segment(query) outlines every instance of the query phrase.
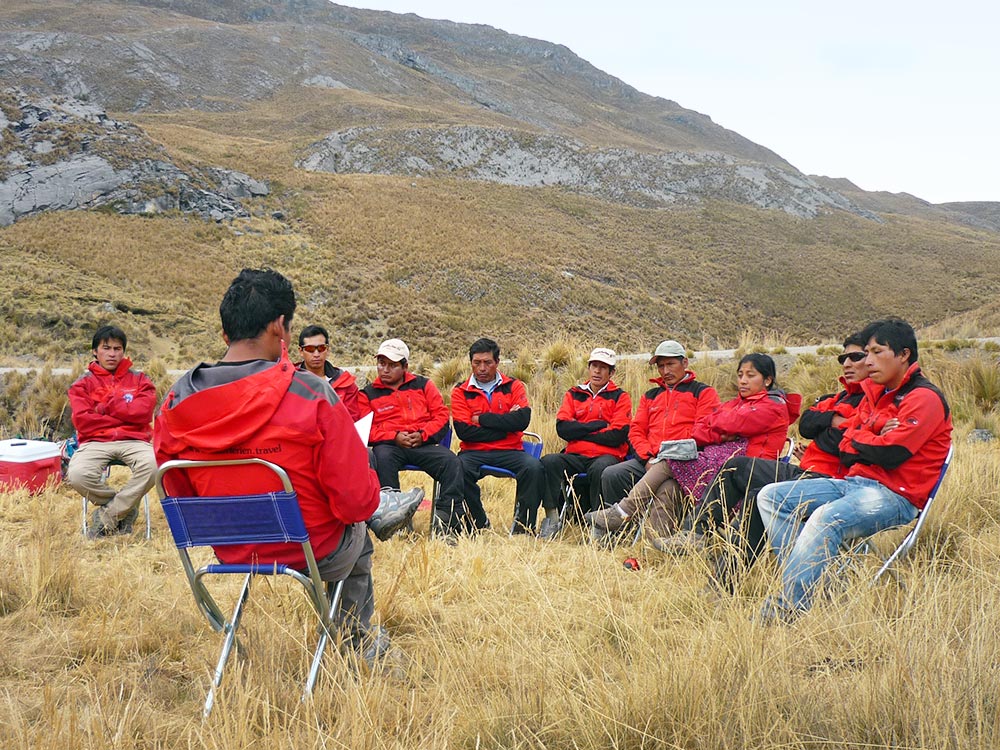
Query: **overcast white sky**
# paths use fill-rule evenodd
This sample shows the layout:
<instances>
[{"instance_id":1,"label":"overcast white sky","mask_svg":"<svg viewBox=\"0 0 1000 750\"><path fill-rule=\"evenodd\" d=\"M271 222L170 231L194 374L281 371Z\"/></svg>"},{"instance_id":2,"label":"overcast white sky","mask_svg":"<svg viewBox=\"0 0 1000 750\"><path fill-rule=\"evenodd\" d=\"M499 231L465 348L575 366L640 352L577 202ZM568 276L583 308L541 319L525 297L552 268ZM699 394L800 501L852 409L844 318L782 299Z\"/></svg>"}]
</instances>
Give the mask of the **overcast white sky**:
<instances>
[{"instance_id":1,"label":"overcast white sky","mask_svg":"<svg viewBox=\"0 0 1000 750\"><path fill-rule=\"evenodd\" d=\"M648 94L669 98L774 151L806 173L848 178L864 189L911 193L932 202L1000 200L1000 3L983 0L909 0L846 0L818 5L797 0L715 0L711 2L618 0L562 2L497 0L487 3L452 0L366 0L357 6L497 27L506 31L565 45L590 63Z\"/></svg>"}]
</instances>

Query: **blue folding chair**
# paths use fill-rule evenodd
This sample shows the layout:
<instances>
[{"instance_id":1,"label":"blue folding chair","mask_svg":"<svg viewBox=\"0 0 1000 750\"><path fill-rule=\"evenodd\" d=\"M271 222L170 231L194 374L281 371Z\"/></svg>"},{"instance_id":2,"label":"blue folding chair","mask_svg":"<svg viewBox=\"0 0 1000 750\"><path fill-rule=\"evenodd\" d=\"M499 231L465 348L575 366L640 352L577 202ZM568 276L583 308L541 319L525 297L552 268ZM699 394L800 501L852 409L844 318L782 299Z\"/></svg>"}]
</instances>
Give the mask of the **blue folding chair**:
<instances>
[{"instance_id":1,"label":"blue folding chair","mask_svg":"<svg viewBox=\"0 0 1000 750\"><path fill-rule=\"evenodd\" d=\"M204 706L204 716L208 717L213 707L215 690L221 683L223 673L233 647L237 642L237 632L253 578L257 575L287 575L302 584L320 623L320 635L306 682L303 699L310 697L318 675L322 657L331 637L331 631L344 581L335 584L322 581L293 487L287 474L280 466L260 459L206 461L176 460L164 463L157 472L156 483L164 513L197 605L216 631L226 633L211 687ZM226 496L170 496L164 491L163 478L171 471L217 467L243 466L253 463L271 470L281 482L283 489L266 493ZM271 543L300 543L307 563L307 572L303 573L277 561L263 559L251 564L209 564L195 570L188 552L191 547ZM245 579L231 618L227 619L203 582L205 575L243 575Z\"/></svg>"},{"instance_id":2,"label":"blue folding chair","mask_svg":"<svg viewBox=\"0 0 1000 750\"><path fill-rule=\"evenodd\" d=\"M542 438L536 433L525 431L522 437L522 446L524 451L536 459L540 459L544 446ZM491 476L501 478L507 478L516 479L515 473L509 470L493 466L486 464L480 465L480 477ZM514 516L516 521L518 509L515 504ZM512 535L514 528L512 524L511 533ZM535 519L529 519L530 523Z\"/></svg>"}]
</instances>

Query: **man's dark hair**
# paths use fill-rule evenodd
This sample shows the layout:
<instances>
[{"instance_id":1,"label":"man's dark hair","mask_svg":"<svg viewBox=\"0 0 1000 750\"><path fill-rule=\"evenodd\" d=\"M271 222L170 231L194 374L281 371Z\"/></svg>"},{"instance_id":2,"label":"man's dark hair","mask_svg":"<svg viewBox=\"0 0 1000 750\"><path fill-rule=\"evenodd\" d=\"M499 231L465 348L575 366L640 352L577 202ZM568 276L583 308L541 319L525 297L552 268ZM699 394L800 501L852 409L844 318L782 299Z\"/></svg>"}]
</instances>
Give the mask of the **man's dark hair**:
<instances>
[{"instance_id":1,"label":"man's dark hair","mask_svg":"<svg viewBox=\"0 0 1000 750\"><path fill-rule=\"evenodd\" d=\"M298 346L303 346L305 339L320 335L324 337L325 343L329 344L329 335L327 331L324 327L317 325L309 325L302 329L298 337Z\"/></svg>"},{"instance_id":2,"label":"man's dark hair","mask_svg":"<svg viewBox=\"0 0 1000 750\"><path fill-rule=\"evenodd\" d=\"M859 331L851 334L843 340L843 348L853 345L864 349L867 344L868 339L864 337L863 333Z\"/></svg>"},{"instance_id":3,"label":"man's dark hair","mask_svg":"<svg viewBox=\"0 0 1000 750\"><path fill-rule=\"evenodd\" d=\"M127 348L127 337L123 330L114 325L105 325L98 328L92 339L92 350L96 350L101 344L110 340L117 340L121 342L124 352Z\"/></svg>"},{"instance_id":4,"label":"man's dark hair","mask_svg":"<svg viewBox=\"0 0 1000 750\"><path fill-rule=\"evenodd\" d=\"M262 334L268 325L283 315L285 328L289 329L296 306L295 294L291 283L277 271L266 269L243 269L229 286L220 305L220 314L223 330L230 343L257 338Z\"/></svg>"},{"instance_id":5,"label":"man's dark hair","mask_svg":"<svg viewBox=\"0 0 1000 750\"><path fill-rule=\"evenodd\" d=\"M743 356L738 363L738 370L744 363L749 363L753 365L754 369L762 375L765 381L770 377L771 383L767 386L767 390L773 390L777 388L776 373L776 365L772 357L766 354L760 353L751 353Z\"/></svg>"},{"instance_id":6,"label":"man's dark hair","mask_svg":"<svg viewBox=\"0 0 1000 750\"><path fill-rule=\"evenodd\" d=\"M900 355L905 348L909 350L908 364L914 364L918 358L918 347L915 333L912 327L906 322L897 318L887 318L869 324L861 333L865 347L872 340L881 345L889 347L895 354Z\"/></svg>"},{"instance_id":7,"label":"man's dark hair","mask_svg":"<svg viewBox=\"0 0 1000 750\"><path fill-rule=\"evenodd\" d=\"M491 353L494 360L499 361L500 355L500 347L496 342L488 338L480 338L471 345L469 352L470 361L476 354L485 353Z\"/></svg>"}]
</instances>

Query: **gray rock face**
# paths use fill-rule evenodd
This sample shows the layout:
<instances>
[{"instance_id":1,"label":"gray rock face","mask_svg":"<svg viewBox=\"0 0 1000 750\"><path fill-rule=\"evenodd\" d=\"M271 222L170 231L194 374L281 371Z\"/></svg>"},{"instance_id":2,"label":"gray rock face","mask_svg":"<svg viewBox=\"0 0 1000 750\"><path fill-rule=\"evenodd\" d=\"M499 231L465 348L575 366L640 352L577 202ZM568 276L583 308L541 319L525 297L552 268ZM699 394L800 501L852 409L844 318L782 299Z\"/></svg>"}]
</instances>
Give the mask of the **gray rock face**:
<instances>
[{"instance_id":1,"label":"gray rock face","mask_svg":"<svg viewBox=\"0 0 1000 750\"><path fill-rule=\"evenodd\" d=\"M830 209L843 210L878 221L877 216L854 205L838 192L821 187L805 175L762 163L744 162L720 152L673 152L645 153L627 149L594 149L570 138L519 131L473 127L389 131L370 128L354 128L330 134L312 147L308 156L299 163L305 169L324 172L423 175L447 175L523 187L561 186L616 202L645 207L693 204L706 199L722 199L810 218Z\"/></svg>"},{"instance_id":2,"label":"gray rock face","mask_svg":"<svg viewBox=\"0 0 1000 750\"><path fill-rule=\"evenodd\" d=\"M6 154L0 161L0 225L7 225L21 218L46 210L93 208L110 205L123 214L144 214L175 210L218 221L246 215L239 200L268 194L268 185L245 174L219 168L208 168L203 173L185 172L172 163L162 149L151 142L137 127L111 119L98 107L74 100L32 99L10 89L0 95L0 109L4 114L0 126L0 141Z\"/></svg>"}]
</instances>

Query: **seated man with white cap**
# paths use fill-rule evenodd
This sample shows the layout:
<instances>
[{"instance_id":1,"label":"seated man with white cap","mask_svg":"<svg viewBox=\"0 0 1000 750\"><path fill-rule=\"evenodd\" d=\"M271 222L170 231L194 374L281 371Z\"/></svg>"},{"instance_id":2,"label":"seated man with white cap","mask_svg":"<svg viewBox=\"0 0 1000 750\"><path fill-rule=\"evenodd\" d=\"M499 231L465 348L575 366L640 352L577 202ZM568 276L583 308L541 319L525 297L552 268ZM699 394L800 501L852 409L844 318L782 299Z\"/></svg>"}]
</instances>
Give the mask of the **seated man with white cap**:
<instances>
[{"instance_id":1,"label":"seated man with white cap","mask_svg":"<svg viewBox=\"0 0 1000 750\"><path fill-rule=\"evenodd\" d=\"M438 389L429 378L412 374L408 369L409 347L401 339L389 339L381 343L376 355L377 378L359 393L359 405L362 415L373 413L369 440L375 459L375 467L381 487L399 489L399 471L406 465L417 466L439 482L442 491L436 501L440 513L450 515L456 507L462 508L464 486L463 469L457 455L440 444L449 426L449 412Z\"/></svg>"},{"instance_id":2,"label":"seated man with white cap","mask_svg":"<svg viewBox=\"0 0 1000 750\"><path fill-rule=\"evenodd\" d=\"M601 508L601 477L606 468L623 461L628 449L628 429L631 418L631 397L611 380L616 368L617 356L613 350L599 346L590 353L586 380L567 391L556 417L556 432L567 444L563 452L542 456L541 461L546 473L546 491L543 501L545 516L540 527L539 538L550 539L560 531L559 506L564 484L574 475L585 473L589 484L588 491L580 503L583 513Z\"/></svg>"}]
</instances>

